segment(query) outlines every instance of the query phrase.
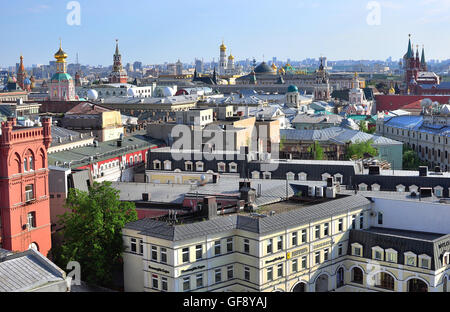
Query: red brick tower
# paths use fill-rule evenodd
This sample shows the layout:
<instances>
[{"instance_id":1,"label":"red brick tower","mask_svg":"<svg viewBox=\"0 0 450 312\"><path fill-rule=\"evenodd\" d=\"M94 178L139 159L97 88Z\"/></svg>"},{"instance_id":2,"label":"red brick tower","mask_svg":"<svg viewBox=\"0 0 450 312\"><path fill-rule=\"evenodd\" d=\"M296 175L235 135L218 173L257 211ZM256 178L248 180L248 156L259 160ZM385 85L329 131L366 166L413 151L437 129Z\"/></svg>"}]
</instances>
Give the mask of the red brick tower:
<instances>
[{"instance_id":1,"label":"red brick tower","mask_svg":"<svg viewBox=\"0 0 450 312\"><path fill-rule=\"evenodd\" d=\"M13 116L1 124L0 149L0 230L0 247L6 249L14 251L24 251L30 248L35 248L46 256L51 247L51 228L48 183L47 151L51 142L51 118L42 118L42 127L21 128L16 126L16 120Z\"/></svg>"}]
</instances>

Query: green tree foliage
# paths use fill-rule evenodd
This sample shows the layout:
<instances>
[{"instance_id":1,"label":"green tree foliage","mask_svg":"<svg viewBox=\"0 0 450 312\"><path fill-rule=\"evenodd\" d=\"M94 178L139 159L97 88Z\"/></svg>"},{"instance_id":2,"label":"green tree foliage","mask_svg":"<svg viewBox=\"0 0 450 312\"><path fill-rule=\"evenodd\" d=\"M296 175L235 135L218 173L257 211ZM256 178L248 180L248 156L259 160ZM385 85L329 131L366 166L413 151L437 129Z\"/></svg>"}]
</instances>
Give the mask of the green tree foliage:
<instances>
[{"instance_id":1,"label":"green tree foliage","mask_svg":"<svg viewBox=\"0 0 450 312\"><path fill-rule=\"evenodd\" d=\"M360 131L363 132L370 134L373 134L375 132L376 128L374 127L373 126L370 130L369 128L368 130L367 123L368 122L362 121L360 123Z\"/></svg>"},{"instance_id":2,"label":"green tree foliage","mask_svg":"<svg viewBox=\"0 0 450 312\"><path fill-rule=\"evenodd\" d=\"M374 140L370 140L365 142L360 142L354 143L349 145L346 152L346 158L349 159L355 158L359 159L364 158L369 155L372 157L378 155L378 153L377 149L372 146Z\"/></svg>"},{"instance_id":3,"label":"green tree foliage","mask_svg":"<svg viewBox=\"0 0 450 312\"><path fill-rule=\"evenodd\" d=\"M406 170L418 170L419 165L420 166L427 166L427 163L421 160L416 152L410 148L404 146L403 153L403 169Z\"/></svg>"},{"instance_id":4,"label":"green tree foliage","mask_svg":"<svg viewBox=\"0 0 450 312\"><path fill-rule=\"evenodd\" d=\"M279 146L279 150L282 151L283 151L285 146L286 138L285 136L282 136L280 140Z\"/></svg>"},{"instance_id":5,"label":"green tree foliage","mask_svg":"<svg viewBox=\"0 0 450 312\"><path fill-rule=\"evenodd\" d=\"M96 183L86 192L71 188L65 206L71 210L60 217L60 222L65 227L62 231L63 239L61 245L56 246L52 252L55 262L64 269L69 261L78 261L81 266L81 279L91 284L106 286L112 286L112 273L117 266L121 264L124 247L121 232L125 224L137 220L137 214L134 203L119 201L119 191L112 188L110 182L103 182L102 184Z\"/></svg>"},{"instance_id":6,"label":"green tree foliage","mask_svg":"<svg viewBox=\"0 0 450 312\"><path fill-rule=\"evenodd\" d=\"M323 160L324 158L324 153L323 149L317 141L315 141L312 145L308 147L307 151L313 155L313 159L316 160Z\"/></svg>"}]
</instances>

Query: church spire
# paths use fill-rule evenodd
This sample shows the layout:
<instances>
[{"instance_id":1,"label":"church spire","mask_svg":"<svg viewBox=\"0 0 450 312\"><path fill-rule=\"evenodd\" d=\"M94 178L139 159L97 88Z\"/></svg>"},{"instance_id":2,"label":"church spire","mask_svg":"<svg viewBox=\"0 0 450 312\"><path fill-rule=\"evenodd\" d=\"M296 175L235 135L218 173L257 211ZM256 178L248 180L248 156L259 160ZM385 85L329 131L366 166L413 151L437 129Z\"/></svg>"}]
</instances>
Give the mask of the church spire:
<instances>
[{"instance_id":1,"label":"church spire","mask_svg":"<svg viewBox=\"0 0 450 312\"><path fill-rule=\"evenodd\" d=\"M409 40L408 45L407 58L411 58L414 57L411 41L411 34L409 34Z\"/></svg>"},{"instance_id":2,"label":"church spire","mask_svg":"<svg viewBox=\"0 0 450 312\"><path fill-rule=\"evenodd\" d=\"M116 39L116 46L115 55L119 55L120 54L119 51L118 43L118 39Z\"/></svg>"},{"instance_id":3,"label":"church spire","mask_svg":"<svg viewBox=\"0 0 450 312\"><path fill-rule=\"evenodd\" d=\"M422 49L421 64L424 65L426 63L425 58L424 46L423 45Z\"/></svg>"}]
</instances>

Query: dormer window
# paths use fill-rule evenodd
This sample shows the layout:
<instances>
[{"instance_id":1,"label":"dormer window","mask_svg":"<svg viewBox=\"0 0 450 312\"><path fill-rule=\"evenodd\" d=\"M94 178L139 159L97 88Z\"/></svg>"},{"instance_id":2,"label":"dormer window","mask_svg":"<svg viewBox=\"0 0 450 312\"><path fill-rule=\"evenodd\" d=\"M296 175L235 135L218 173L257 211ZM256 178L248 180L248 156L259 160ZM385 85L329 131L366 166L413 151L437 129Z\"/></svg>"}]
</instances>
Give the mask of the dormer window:
<instances>
[{"instance_id":1,"label":"dormer window","mask_svg":"<svg viewBox=\"0 0 450 312\"><path fill-rule=\"evenodd\" d=\"M386 255L386 262L397 263L397 251L394 251L396 250L390 248L385 251Z\"/></svg>"},{"instance_id":2,"label":"dormer window","mask_svg":"<svg viewBox=\"0 0 450 312\"><path fill-rule=\"evenodd\" d=\"M417 266L417 258L416 254L415 254L411 252L407 252L403 254L405 255L404 256L405 260L404 259L404 264L410 266Z\"/></svg>"},{"instance_id":3,"label":"dormer window","mask_svg":"<svg viewBox=\"0 0 450 312\"><path fill-rule=\"evenodd\" d=\"M419 266L422 268L426 269L430 269L431 267L431 257L425 254L420 254L418 258L419 258Z\"/></svg>"},{"instance_id":4,"label":"dormer window","mask_svg":"<svg viewBox=\"0 0 450 312\"><path fill-rule=\"evenodd\" d=\"M362 245L357 243L353 243L351 246L352 250L352 255L355 256L362 257Z\"/></svg>"},{"instance_id":5,"label":"dormer window","mask_svg":"<svg viewBox=\"0 0 450 312\"><path fill-rule=\"evenodd\" d=\"M377 246L373 247L372 248L372 258L375 260L383 261L384 259L384 251L381 247Z\"/></svg>"}]
</instances>

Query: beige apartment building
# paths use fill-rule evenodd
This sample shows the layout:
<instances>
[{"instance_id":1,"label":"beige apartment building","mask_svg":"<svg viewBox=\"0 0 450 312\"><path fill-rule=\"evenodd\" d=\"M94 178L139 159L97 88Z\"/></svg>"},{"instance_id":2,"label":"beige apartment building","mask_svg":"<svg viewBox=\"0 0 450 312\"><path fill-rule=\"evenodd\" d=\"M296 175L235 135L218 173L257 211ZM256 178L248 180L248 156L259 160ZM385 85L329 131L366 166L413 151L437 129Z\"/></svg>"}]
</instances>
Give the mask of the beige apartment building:
<instances>
[{"instance_id":1,"label":"beige apartment building","mask_svg":"<svg viewBox=\"0 0 450 312\"><path fill-rule=\"evenodd\" d=\"M323 292L331 291L346 292L447 292L450 267L450 235L383 227L392 221L383 220L383 205L392 206L386 198L378 209L367 197L357 194L330 200L316 205L301 207L282 213L263 215L242 213L212 218L208 220L178 225L150 219L143 219L129 224L122 230L126 249L123 255L125 291L168 292L203 292L207 291L244 292Z\"/></svg>"}]
</instances>

